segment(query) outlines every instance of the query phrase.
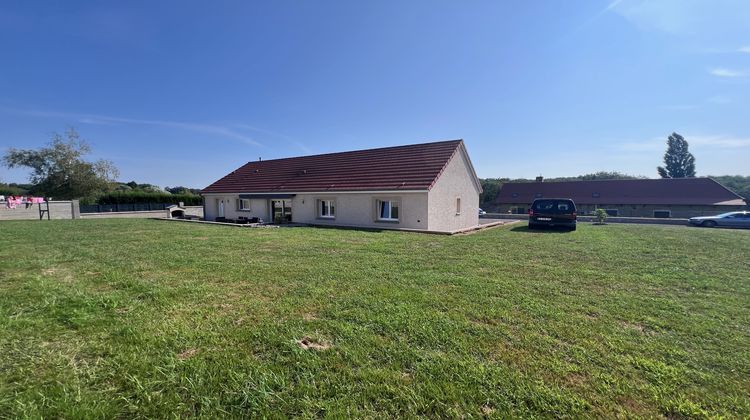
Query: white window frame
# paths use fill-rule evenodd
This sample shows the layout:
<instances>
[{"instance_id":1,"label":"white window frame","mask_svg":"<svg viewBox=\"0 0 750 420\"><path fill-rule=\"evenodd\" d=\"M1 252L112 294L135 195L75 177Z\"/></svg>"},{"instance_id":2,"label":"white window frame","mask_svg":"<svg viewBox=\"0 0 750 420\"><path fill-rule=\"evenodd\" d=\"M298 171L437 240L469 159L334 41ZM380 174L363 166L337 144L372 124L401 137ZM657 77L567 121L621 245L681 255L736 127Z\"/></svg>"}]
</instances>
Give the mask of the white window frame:
<instances>
[{"instance_id":1,"label":"white window frame","mask_svg":"<svg viewBox=\"0 0 750 420\"><path fill-rule=\"evenodd\" d=\"M316 202L316 207L317 217L323 219L335 219L336 205L336 200L332 199L317 199ZM325 209L327 209L328 214L322 214L325 212L323 207L326 203Z\"/></svg>"},{"instance_id":2,"label":"white window frame","mask_svg":"<svg viewBox=\"0 0 750 420\"><path fill-rule=\"evenodd\" d=\"M237 201L237 211L251 211L251 203L250 199L246 199L238 198ZM245 205L245 201L247 205L246 207Z\"/></svg>"},{"instance_id":3,"label":"white window frame","mask_svg":"<svg viewBox=\"0 0 750 420\"><path fill-rule=\"evenodd\" d=\"M460 215L461 213L461 199L462 198L458 197L456 199L456 215Z\"/></svg>"},{"instance_id":4,"label":"white window frame","mask_svg":"<svg viewBox=\"0 0 750 420\"><path fill-rule=\"evenodd\" d=\"M386 222L398 222L402 213L401 208L401 204L400 200L394 199L377 199L376 202L376 220ZM389 202L388 215L390 217L381 217L381 208L383 203ZM393 203L398 210L397 212L398 214L396 218L393 218L392 215Z\"/></svg>"}]
</instances>

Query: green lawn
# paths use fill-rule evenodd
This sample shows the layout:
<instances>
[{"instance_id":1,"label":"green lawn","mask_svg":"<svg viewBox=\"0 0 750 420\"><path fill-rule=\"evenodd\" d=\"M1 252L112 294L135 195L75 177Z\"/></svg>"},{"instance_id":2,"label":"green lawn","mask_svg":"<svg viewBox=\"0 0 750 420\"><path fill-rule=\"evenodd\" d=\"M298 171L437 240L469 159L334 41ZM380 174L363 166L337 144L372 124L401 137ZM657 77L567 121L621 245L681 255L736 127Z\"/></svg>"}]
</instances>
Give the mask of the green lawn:
<instances>
[{"instance_id":1,"label":"green lawn","mask_svg":"<svg viewBox=\"0 0 750 420\"><path fill-rule=\"evenodd\" d=\"M689 416L749 417L750 408L750 231L628 225L580 226L576 233L528 232L521 224L453 237L408 233L305 228L251 229L146 220L0 222L0 416L92 417L237 416L498 416Z\"/></svg>"}]
</instances>

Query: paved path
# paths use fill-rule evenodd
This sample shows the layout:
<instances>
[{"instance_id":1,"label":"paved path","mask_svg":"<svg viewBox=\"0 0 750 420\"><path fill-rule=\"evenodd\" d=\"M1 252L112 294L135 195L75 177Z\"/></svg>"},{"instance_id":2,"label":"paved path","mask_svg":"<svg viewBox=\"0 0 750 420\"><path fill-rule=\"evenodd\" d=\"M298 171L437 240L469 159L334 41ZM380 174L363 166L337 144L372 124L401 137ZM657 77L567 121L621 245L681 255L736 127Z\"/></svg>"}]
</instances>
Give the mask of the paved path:
<instances>
[{"instance_id":1,"label":"paved path","mask_svg":"<svg viewBox=\"0 0 750 420\"><path fill-rule=\"evenodd\" d=\"M484 225L489 224L500 222L502 222L498 224L507 224L517 222L522 220L520 219L508 219L502 218L504 219L488 218L483 217L479 219L479 221L480 225Z\"/></svg>"}]
</instances>

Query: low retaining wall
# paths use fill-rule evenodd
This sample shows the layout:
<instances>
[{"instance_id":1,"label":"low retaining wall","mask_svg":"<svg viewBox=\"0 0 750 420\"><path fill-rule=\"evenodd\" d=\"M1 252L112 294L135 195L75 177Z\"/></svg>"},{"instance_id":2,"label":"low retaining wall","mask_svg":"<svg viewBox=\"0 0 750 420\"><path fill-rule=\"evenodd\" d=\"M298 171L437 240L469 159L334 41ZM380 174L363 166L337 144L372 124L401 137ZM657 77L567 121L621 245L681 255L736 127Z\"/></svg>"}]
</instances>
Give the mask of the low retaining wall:
<instances>
[{"instance_id":1,"label":"low retaining wall","mask_svg":"<svg viewBox=\"0 0 750 420\"><path fill-rule=\"evenodd\" d=\"M688 219L674 218L651 218L629 217L619 217L609 216L606 220L607 223L620 223L643 224L681 225L688 225ZM528 220L528 214L508 214L488 213L482 218L495 219L515 219ZM595 216L578 216L577 219L580 222L595 222Z\"/></svg>"},{"instance_id":2,"label":"low retaining wall","mask_svg":"<svg viewBox=\"0 0 750 420\"><path fill-rule=\"evenodd\" d=\"M142 211L111 212L89 213L82 213L80 218L87 219L114 218L171 218L170 211L175 209L173 208L168 208L164 210ZM189 216L203 217L203 206L186 206L178 209L183 211L184 215Z\"/></svg>"},{"instance_id":3,"label":"low retaining wall","mask_svg":"<svg viewBox=\"0 0 750 420\"><path fill-rule=\"evenodd\" d=\"M25 204L22 204L13 209L7 208L5 202L0 202L0 220L39 220L39 206L41 205L44 210L46 207L45 203L32 205L27 208ZM79 204L77 200L69 201L49 201L49 219L73 219L79 217ZM44 214L44 219L47 220L47 214Z\"/></svg>"},{"instance_id":4,"label":"low retaining wall","mask_svg":"<svg viewBox=\"0 0 750 420\"><path fill-rule=\"evenodd\" d=\"M121 218L170 218L170 209L161 210L141 211L107 212L89 213L80 213L79 200L72 200L68 201L49 201L50 219L80 219ZM39 204L34 204L27 208L23 204L18 206L14 209L7 208L4 202L0 202L0 220L39 220ZM186 216L203 217L203 206L186 206L180 209ZM41 205L44 210L45 206L43 202ZM43 218L47 219L46 213Z\"/></svg>"},{"instance_id":5,"label":"low retaining wall","mask_svg":"<svg viewBox=\"0 0 750 420\"><path fill-rule=\"evenodd\" d=\"M164 218L169 213L165 210L155 210L153 211L142 211L120 212L112 212L90 213L82 213L81 216L82 219L92 219L115 218Z\"/></svg>"}]
</instances>

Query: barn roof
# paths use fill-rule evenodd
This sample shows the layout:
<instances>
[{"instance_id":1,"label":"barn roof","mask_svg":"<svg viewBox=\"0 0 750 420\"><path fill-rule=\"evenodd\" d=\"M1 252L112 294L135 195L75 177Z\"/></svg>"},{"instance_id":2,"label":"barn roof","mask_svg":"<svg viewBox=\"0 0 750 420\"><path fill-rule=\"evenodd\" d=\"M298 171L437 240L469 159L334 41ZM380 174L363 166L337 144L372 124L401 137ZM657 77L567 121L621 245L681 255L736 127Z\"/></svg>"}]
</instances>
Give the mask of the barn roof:
<instances>
[{"instance_id":1,"label":"barn roof","mask_svg":"<svg viewBox=\"0 0 750 420\"><path fill-rule=\"evenodd\" d=\"M530 203L536 198L564 197L573 199L577 204L613 204L634 205L638 204L669 205L745 205L743 198L710 178L694 178L611 180L548 182L507 183L502 186L495 201L498 204L517 204Z\"/></svg>"}]
</instances>

